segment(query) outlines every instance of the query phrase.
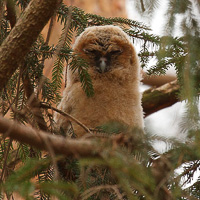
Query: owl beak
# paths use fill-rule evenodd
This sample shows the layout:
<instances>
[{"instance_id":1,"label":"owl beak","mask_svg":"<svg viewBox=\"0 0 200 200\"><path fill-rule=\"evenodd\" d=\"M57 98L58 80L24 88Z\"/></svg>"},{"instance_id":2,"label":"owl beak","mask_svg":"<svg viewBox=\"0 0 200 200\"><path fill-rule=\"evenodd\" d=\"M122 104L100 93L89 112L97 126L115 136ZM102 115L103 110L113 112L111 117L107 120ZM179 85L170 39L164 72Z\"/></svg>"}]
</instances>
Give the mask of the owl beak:
<instances>
[{"instance_id":1,"label":"owl beak","mask_svg":"<svg viewBox=\"0 0 200 200\"><path fill-rule=\"evenodd\" d=\"M101 73L103 73L107 71L107 58L103 57L102 56L99 60L98 71Z\"/></svg>"}]
</instances>

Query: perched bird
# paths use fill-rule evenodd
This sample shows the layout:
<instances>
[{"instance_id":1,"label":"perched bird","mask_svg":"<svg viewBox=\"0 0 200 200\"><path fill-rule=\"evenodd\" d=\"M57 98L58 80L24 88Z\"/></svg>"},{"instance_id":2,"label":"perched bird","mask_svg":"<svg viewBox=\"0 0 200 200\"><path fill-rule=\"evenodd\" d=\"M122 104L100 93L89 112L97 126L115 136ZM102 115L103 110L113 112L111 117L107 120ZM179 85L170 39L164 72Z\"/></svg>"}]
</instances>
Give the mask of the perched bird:
<instances>
[{"instance_id":1,"label":"perched bird","mask_svg":"<svg viewBox=\"0 0 200 200\"><path fill-rule=\"evenodd\" d=\"M143 120L143 111L141 105L141 95L139 91L140 77L140 68L137 54L131 41L126 33L122 29L117 26L109 25L104 26L94 26L85 29L76 40L73 48L75 53L77 53L89 63L88 72L92 80L94 91L94 96L88 97L83 90L81 84L78 73L77 71L73 72L68 68L67 75L67 85L63 93L63 96L58 108L68 113L81 122L89 128L94 128L110 122L118 122L126 125L130 127L135 127L143 129L144 125ZM55 119L57 125L67 132L69 128L69 122L67 118L57 113ZM86 133L84 129L72 121L72 124L75 134L79 137Z\"/></svg>"}]
</instances>

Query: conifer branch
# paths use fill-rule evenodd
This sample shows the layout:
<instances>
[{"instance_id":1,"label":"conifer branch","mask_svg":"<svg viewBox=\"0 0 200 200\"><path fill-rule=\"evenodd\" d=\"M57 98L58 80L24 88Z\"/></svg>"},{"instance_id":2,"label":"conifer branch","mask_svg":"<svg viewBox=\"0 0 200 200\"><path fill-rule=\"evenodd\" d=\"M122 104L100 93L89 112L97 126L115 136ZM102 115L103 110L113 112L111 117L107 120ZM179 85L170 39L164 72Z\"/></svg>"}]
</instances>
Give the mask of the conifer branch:
<instances>
[{"instance_id":1,"label":"conifer branch","mask_svg":"<svg viewBox=\"0 0 200 200\"><path fill-rule=\"evenodd\" d=\"M61 2L61 0L53 0L49 1L43 0L32 0L25 10L8 36L4 41L1 46L0 51L0 91L2 91L2 89L6 84L19 65L23 60L30 48L37 38L39 34L50 18L54 13L58 6Z\"/></svg>"}]
</instances>

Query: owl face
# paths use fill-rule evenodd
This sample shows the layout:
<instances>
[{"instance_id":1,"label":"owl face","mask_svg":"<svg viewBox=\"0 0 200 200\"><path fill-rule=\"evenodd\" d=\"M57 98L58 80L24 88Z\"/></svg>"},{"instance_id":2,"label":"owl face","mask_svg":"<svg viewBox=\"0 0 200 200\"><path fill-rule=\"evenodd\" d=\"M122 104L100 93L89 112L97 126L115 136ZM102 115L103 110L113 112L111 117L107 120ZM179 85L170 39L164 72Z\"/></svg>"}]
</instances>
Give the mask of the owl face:
<instances>
[{"instance_id":1,"label":"owl face","mask_svg":"<svg viewBox=\"0 0 200 200\"><path fill-rule=\"evenodd\" d=\"M95 72L103 74L104 73L108 73L115 69L124 67L125 62L130 60L132 50L131 47L130 42L128 38L124 32L118 27L111 26L104 26L92 27L88 28L79 36L78 40L75 44L74 50L80 54L84 58L89 62L89 66L92 67Z\"/></svg>"},{"instance_id":2,"label":"owl face","mask_svg":"<svg viewBox=\"0 0 200 200\"><path fill-rule=\"evenodd\" d=\"M104 73L109 71L113 68L110 67L114 65L113 61L115 61L116 62L119 56L123 53L123 49L116 45L114 49L112 46L113 45L106 45L102 43L98 40L95 41L95 42L88 45L84 48L83 47L83 51L85 55L91 66L93 66L96 71L100 73Z\"/></svg>"}]
</instances>

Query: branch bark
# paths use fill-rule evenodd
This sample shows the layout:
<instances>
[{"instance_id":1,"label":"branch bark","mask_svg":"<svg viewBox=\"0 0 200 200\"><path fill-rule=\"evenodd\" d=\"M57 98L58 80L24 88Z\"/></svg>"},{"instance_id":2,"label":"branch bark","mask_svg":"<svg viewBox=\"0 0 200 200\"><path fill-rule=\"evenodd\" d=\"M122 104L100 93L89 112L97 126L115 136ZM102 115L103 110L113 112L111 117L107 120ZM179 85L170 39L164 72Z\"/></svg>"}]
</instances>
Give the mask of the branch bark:
<instances>
[{"instance_id":1,"label":"branch bark","mask_svg":"<svg viewBox=\"0 0 200 200\"><path fill-rule=\"evenodd\" d=\"M77 140L69 139L65 139L64 137L56 135L51 135L50 133L39 131L37 131L29 127L25 126L13 121L0 117L0 131L5 137L9 137L20 142L28 144L42 150L49 150L48 146L50 146L53 151L57 154L65 155L68 156L85 157L98 156L101 151L100 147L93 142L87 140L87 141L83 139L75 139Z\"/></svg>"},{"instance_id":2,"label":"branch bark","mask_svg":"<svg viewBox=\"0 0 200 200\"><path fill-rule=\"evenodd\" d=\"M144 71L142 71L142 75L143 79L142 80L143 84L149 85L152 86L157 87L161 86L165 84L173 81L176 80L176 76L174 75L166 74L168 75L150 75L152 76L147 75Z\"/></svg>"},{"instance_id":3,"label":"branch bark","mask_svg":"<svg viewBox=\"0 0 200 200\"><path fill-rule=\"evenodd\" d=\"M39 34L42 30L61 2L61 0L49 0L51 1L43 0L32 0L25 10L8 36L4 41L1 46L0 51L0 91L1 93L2 89L6 84L19 65L23 60L29 50L31 46L36 40Z\"/></svg>"},{"instance_id":4,"label":"branch bark","mask_svg":"<svg viewBox=\"0 0 200 200\"><path fill-rule=\"evenodd\" d=\"M142 104L145 115L145 117L164 108L168 107L181 100L178 98L178 94L180 87L178 84L177 80L176 80L157 88L151 88L143 93Z\"/></svg>"}]
</instances>

